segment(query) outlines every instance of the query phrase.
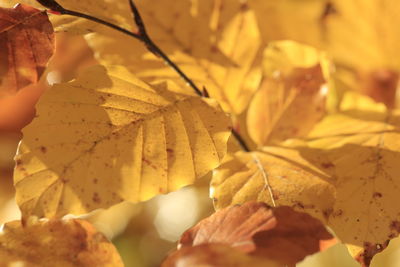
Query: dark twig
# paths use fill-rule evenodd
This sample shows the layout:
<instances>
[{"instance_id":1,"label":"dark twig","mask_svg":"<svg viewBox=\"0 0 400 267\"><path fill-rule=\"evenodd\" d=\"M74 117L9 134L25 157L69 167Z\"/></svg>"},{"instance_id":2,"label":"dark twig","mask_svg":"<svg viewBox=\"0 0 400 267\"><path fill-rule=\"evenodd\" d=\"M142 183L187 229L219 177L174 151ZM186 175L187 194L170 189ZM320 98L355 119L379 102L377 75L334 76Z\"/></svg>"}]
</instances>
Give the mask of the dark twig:
<instances>
[{"instance_id":1,"label":"dark twig","mask_svg":"<svg viewBox=\"0 0 400 267\"><path fill-rule=\"evenodd\" d=\"M185 73L173 62L169 58L151 39L147 33L144 23L138 10L133 0L129 0L130 5L134 18L134 20L137 26L139 31L139 35L144 39L142 40L151 52L160 57L172 68L176 71L183 80L194 90L196 94L200 96L204 96L200 90L189 77L187 77Z\"/></svg>"},{"instance_id":2,"label":"dark twig","mask_svg":"<svg viewBox=\"0 0 400 267\"><path fill-rule=\"evenodd\" d=\"M249 147L248 147L246 143L240 135L235 129L232 129L232 134L235 138L236 140L244 151L249 152L251 151Z\"/></svg>"},{"instance_id":3,"label":"dark twig","mask_svg":"<svg viewBox=\"0 0 400 267\"><path fill-rule=\"evenodd\" d=\"M181 78L194 90L196 94L202 97L208 97L208 92L204 87L204 93L200 90L188 76L151 40L146 30L145 25L137 8L133 0L129 0L129 2L134 18L135 23L138 28L138 33L132 32L116 25L98 18L79 12L66 9L60 5L54 0L36 0L44 6L50 9L51 14L52 13L64 15L69 15L86 19L103 25L114 29L122 33L132 37L142 42L148 49L151 52L155 55L163 59L174 71L178 73ZM238 132L233 129L232 133L244 151L251 151L247 145Z\"/></svg>"}]
</instances>

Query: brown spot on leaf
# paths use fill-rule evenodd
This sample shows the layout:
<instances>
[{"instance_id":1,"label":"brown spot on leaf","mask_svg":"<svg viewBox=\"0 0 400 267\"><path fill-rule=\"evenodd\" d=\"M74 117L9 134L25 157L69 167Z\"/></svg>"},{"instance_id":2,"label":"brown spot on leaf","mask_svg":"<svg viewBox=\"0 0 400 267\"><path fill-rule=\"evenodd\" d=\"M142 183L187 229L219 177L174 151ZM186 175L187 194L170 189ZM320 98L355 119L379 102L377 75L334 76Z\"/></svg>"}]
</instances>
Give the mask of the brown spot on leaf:
<instances>
[{"instance_id":1,"label":"brown spot on leaf","mask_svg":"<svg viewBox=\"0 0 400 267\"><path fill-rule=\"evenodd\" d=\"M329 162L323 162L325 163L321 163L321 166L326 169L335 167L335 165L333 163Z\"/></svg>"},{"instance_id":2,"label":"brown spot on leaf","mask_svg":"<svg viewBox=\"0 0 400 267\"><path fill-rule=\"evenodd\" d=\"M398 221L392 221L390 225L390 229L393 231L397 231L395 232L400 233L400 222Z\"/></svg>"},{"instance_id":3,"label":"brown spot on leaf","mask_svg":"<svg viewBox=\"0 0 400 267\"><path fill-rule=\"evenodd\" d=\"M333 211L333 209L329 208L331 209L328 209L323 211L323 215L326 220L328 220Z\"/></svg>"},{"instance_id":4,"label":"brown spot on leaf","mask_svg":"<svg viewBox=\"0 0 400 267\"><path fill-rule=\"evenodd\" d=\"M42 153L46 153L47 152L47 148L43 146L42 147L41 145L40 150Z\"/></svg>"},{"instance_id":5,"label":"brown spot on leaf","mask_svg":"<svg viewBox=\"0 0 400 267\"><path fill-rule=\"evenodd\" d=\"M93 197L92 198L93 202L97 203L97 204L101 203L101 200L98 194L99 193L94 192L96 193L93 193Z\"/></svg>"},{"instance_id":6,"label":"brown spot on leaf","mask_svg":"<svg viewBox=\"0 0 400 267\"><path fill-rule=\"evenodd\" d=\"M343 214L343 210L339 209L339 210L334 211L332 214L333 217L337 217L342 215Z\"/></svg>"},{"instance_id":7,"label":"brown spot on leaf","mask_svg":"<svg viewBox=\"0 0 400 267\"><path fill-rule=\"evenodd\" d=\"M382 196L382 193L378 192L374 192L373 194L373 198L382 198L383 194Z\"/></svg>"}]
</instances>

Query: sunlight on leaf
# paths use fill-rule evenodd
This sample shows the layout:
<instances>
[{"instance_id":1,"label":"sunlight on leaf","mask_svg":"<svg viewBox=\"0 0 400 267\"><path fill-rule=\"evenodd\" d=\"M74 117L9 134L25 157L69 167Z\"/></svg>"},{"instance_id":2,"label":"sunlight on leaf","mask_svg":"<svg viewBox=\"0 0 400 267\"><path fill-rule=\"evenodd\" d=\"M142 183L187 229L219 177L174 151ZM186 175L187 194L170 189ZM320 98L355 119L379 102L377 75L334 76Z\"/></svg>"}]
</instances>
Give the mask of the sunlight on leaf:
<instances>
[{"instance_id":1,"label":"sunlight on leaf","mask_svg":"<svg viewBox=\"0 0 400 267\"><path fill-rule=\"evenodd\" d=\"M398 129L400 122L399 111L388 113L383 105L372 103L374 101L349 93L344 100L341 113L328 116L313 129L305 140L288 140L283 144L287 148L264 147L262 152L258 152L266 172L276 201L278 205L288 205L325 220L343 242L357 248L355 253L358 259L368 265L374 255L386 247L387 241L397 236L400 231L398 226L400 217L393 203L398 202L398 189L400 185L397 180L400 147L397 141L400 137ZM270 202L269 195L263 192L264 185L260 174L250 156L239 152L234 158L221 166L215 174L212 181L213 193L217 207L223 207L230 204L253 200Z\"/></svg>"},{"instance_id":2,"label":"sunlight on leaf","mask_svg":"<svg viewBox=\"0 0 400 267\"><path fill-rule=\"evenodd\" d=\"M217 166L225 154L227 140L230 134L229 120L215 101L177 92L178 87L166 83L150 85L143 82L133 76L123 68L97 66L91 68L74 81L53 86L41 99L37 106L37 115L33 122L23 130L24 136L16 158L17 165L14 177L17 194L17 201L21 208L24 217L34 214L40 217L61 216L68 213L77 214L85 213L97 208L107 207L127 199L134 202L146 200L156 195L173 191L191 183Z\"/></svg>"},{"instance_id":3,"label":"sunlight on leaf","mask_svg":"<svg viewBox=\"0 0 400 267\"><path fill-rule=\"evenodd\" d=\"M326 97L328 90L327 80L328 76L328 70L323 71L323 68L327 69L328 64L321 53L311 47L288 41L270 43L264 52L264 67L265 79L261 87L254 95L247 112L247 127L250 137L259 145L264 145L273 142L282 141L290 137L297 137L306 135L318 121L322 118L325 113L325 107Z\"/></svg>"},{"instance_id":4,"label":"sunlight on leaf","mask_svg":"<svg viewBox=\"0 0 400 267\"><path fill-rule=\"evenodd\" d=\"M201 90L204 86L211 96L219 101L225 110L237 114L242 112L248 104L252 94L259 86L261 79L261 68L257 58L260 53L260 39L254 15L245 2L235 1L227 1L229 2L209 0L199 1L179 0L172 3L168 0L159 0L156 5L150 1L136 1L149 34L157 45L197 84ZM172 79L179 83L183 83L177 74L147 50L142 43L111 30L105 34L91 34L86 37L96 53L97 58L104 64L116 64L128 66L130 71L147 80Z\"/></svg>"}]
</instances>

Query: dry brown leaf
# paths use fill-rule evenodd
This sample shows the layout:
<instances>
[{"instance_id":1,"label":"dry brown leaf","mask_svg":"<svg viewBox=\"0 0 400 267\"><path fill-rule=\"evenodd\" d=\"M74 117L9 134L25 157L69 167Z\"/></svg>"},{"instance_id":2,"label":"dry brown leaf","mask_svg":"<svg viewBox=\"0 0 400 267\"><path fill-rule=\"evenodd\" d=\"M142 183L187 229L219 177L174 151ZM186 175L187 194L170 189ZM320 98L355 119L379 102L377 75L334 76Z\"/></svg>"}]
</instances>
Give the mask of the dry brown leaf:
<instances>
[{"instance_id":1,"label":"dry brown leaf","mask_svg":"<svg viewBox=\"0 0 400 267\"><path fill-rule=\"evenodd\" d=\"M285 264L293 265L302 260L306 256L320 251L320 241L325 240L330 240L333 238L326 230L322 223L316 219L305 213L298 213L287 207L269 208L266 204L259 202L248 202L242 205L231 206L221 210L201 222L183 234L179 244L182 248L189 247L194 247L205 244L223 244L228 245L238 250L254 256L262 257Z\"/></svg>"},{"instance_id":2,"label":"dry brown leaf","mask_svg":"<svg viewBox=\"0 0 400 267\"><path fill-rule=\"evenodd\" d=\"M0 235L0 255L1 263L11 264L10 265L17 262L27 264L23 266L60 267L90 267L94 266L105 267L118 267L123 265L119 255L114 246L88 222L80 220L71 220L63 221L59 220L41 221L35 221L33 220L23 227L20 221L15 221L6 223Z\"/></svg>"},{"instance_id":3,"label":"dry brown leaf","mask_svg":"<svg viewBox=\"0 0 400 267\"><path fill-rule=\"evenodd\" d=\"M256 267L282 267L282 265L274 261L259 257L250 256L242 252L223 244L205 244L194 247L186 247L174 252L162 263L161 267L191 267L195 266L208 267L249 267L247 266Z\"/></svg>"},{"instance_id":4,"label":"dry brown leaf","mask_svg":"<svg viewBox=\"0 0 400 267\"><path fill-rule=\"evenodd\" d=\"M54 51L54 37L53 28L48 18L46 13L29 6L20 4L13 8L0 8L0 96L16 93L20 89L30 84L37 82L44 71L48 61Z\"/></svg>"}]
</instances>

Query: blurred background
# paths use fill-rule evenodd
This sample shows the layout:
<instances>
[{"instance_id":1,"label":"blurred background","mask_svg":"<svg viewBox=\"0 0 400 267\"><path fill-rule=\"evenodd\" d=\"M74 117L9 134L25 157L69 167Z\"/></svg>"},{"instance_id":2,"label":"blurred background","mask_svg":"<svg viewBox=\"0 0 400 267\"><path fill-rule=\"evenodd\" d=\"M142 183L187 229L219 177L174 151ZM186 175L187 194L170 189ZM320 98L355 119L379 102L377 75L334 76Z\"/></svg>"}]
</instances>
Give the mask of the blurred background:
<instances>
[{"instance_id":1,"label":"blurred background","mask_svg":"<svg viewBox=\"0 0 400 267\"><path fill-rule=\"evenodd\" d=\"M91 222L102 232L113 241L120 253L127 267L149 267L158 266L165 256L176 247L176 242L184 231L194 225L199 221L213 213L212 201L208 196L208 184L211 177L205 177L196 184L170 194L156 197L149 201L140 204L122 203L107 210L97 211L83 217ZM97 64L90 49L83 38L79 36L72 36L62 33L58 33L56 54L51 61L48 69L38 84L23 89L15 96L0 99L0 224L13 220L19 219L20 214L14 200L14 190L12 184L13 160L18 143L22 136L21 129L32 120L35 114L34 106L40 96L52 83L65 82L73 79L80 70L91 65ZM345 246L337 245L325 251L307 258L297 267L354 267L359 266L349 255ZM400 266L399 240L395 239L385 251L374 258L372 267L391 267Z\"/></svg>"}]
</instances>

